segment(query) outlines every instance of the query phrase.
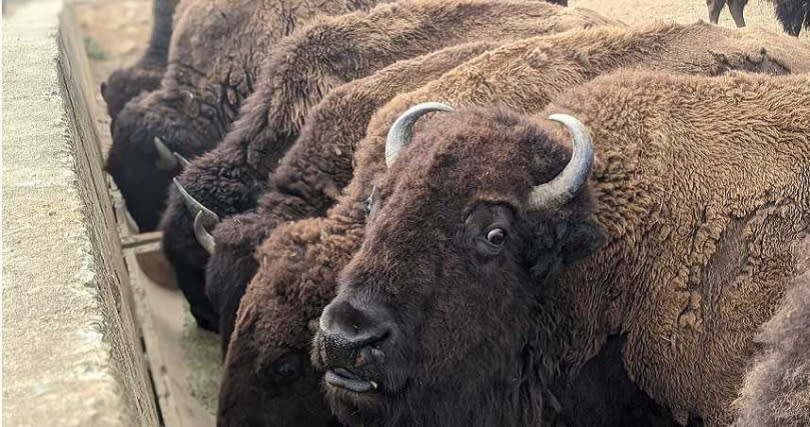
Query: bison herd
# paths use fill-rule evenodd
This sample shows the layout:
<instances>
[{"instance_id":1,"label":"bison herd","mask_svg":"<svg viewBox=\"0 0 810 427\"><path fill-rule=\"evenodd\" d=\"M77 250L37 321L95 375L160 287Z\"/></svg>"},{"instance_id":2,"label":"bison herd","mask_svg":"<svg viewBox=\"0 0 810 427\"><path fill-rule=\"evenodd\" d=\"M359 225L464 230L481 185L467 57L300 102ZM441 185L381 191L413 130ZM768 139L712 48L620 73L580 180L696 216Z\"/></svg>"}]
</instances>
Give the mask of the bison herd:
<instances>
[{"instance_id":1,"label":"bison herd","mask_svg":"<svg viewBox=\"0 0 810 427\"><path fill-rule=\"evenodd\" d=\"M496 0L154 0L154 29L145 55L134 66L114 72L101 89L110 114L113 140L106 165L140 231L163 230L162 246L198 326L220 333L224 362L217 416L219 426L542 426L810 426L810 44L761 29L728 29L705 23L629 26L586 9L566 7L566 1ZM810 22L807 0L776 0L776 13L789 35ZM713 23L726 3L741 27L745 0L708 1Z\"/></svg>"}]
</instances>

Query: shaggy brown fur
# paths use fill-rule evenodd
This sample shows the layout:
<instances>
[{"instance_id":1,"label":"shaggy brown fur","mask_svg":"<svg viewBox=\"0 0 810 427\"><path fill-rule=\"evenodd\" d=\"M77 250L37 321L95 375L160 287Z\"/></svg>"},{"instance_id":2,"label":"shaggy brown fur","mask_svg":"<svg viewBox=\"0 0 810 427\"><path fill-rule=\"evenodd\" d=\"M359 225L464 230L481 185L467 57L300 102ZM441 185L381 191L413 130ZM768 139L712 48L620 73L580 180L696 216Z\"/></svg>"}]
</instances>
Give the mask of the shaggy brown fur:
<instances>
[{"instance_id":1,"label":"shaggy brown fur","mask_svg":"<svg viewBox=\"0 0 810 427\"><path fill-rule=\"evenodd\" d=\"M707 0L707 6L708 6L710 22L717 24L719 19L719 16L724 6L728 3L729 10L734 20L737 27L745 27L744 14L743 12L748 0Z\"/></svg>"},{"instance_id":2,"label":"shaggy brown fur","mask_svg":"<svg viewBox=\"0 0 810 427\"><path fill-rule=\"evenodd\" d=\"M129 100L142 92L150 92L158 88L166 68L175 10L180 0L153 0L152 16L153 20L153 25L148 45L142 57L131 67L115 70L101 86L101 93L107 105L108 112L113 121ZM186 3L192 3L196 0L186 0Z\"/></svg>"},{"instance_id":3,"label":"shaggy brown fur","mask_svg":"<svg viewBox=\"0 0 810 427\"><path fill-rule=\"evenodd\" d=\"M220 332L224 356L234 324L239 301L256 270L257 264L253 255L254 250L279 223L316 215L322 215L339 195L339 190L347 184L352 174L351 162L355 143L362 139L373 112L399 93L414 90L439 77L445 72L478 55L497 46L497 43L480 42L451 47L428 55L395 63L368 77L345 84L331 91L327 97L312 110L298 139L282 160L272 177L268 189L259 202L258 213L248 213L230 217L217 226L214 234L217 242L217 250L206 265L206 293L220 318Z\"/></svg>"},{"instance_id":4,"label":"shaggy brown fur","mask_svg":"<svg viewBox=\"0 0 810 427\"><path fill-rule=\"evenodd\" d=\"M610 335L620 330L627 337L622 356L630 378L684 423L689 416L701 418L707 426L727 426L732 420L731 404L742 381L746 364L755 354L754 332L773 314L793 274L799 242L810 225L810 75L774 77L737 73L721 78L689 77L650 73L619 73L566 93L534 119L476 109L434 116L415 137L412 145L378 187L381 206L370 222L362 247L345 270L337 300L374 310L386 306L396 321L392 339L379 346L386 360L354 372L380 382L381 391L367 397L326 387L334 411L343 422L367 425L413 425L438 418L440 425L490 425L518 419L521 425L538 422L536 372L562 376L596 354ZM550 180L567 161L564 132L541 119L559 111L574 115L590 128L598 158L586 190L563 208L533 210L526 205L530 186ZM469 255L468 232L486 233L489 219L467 216L495 209L493 205L512 213L500 223L511 239L502 254L478 258ZM602 249L594 227L603 229L608 239ZM313 359L324 361L318 336ZM596 249L585 261L570 262Z\"/></svg>"},{"instance_id":5,"label":"shaggy brown fur","mask_svg":"<svg viewBox=\"0 0 810 427\"><path fill-rule=\"evenodd\" d=\"M222 218L252 209L272 170L298 134L308 112L332 89L343 83L366 76L398 60L415 57L446 47L478 40L499 40L551 33L609 22L591 11L565 8L535 1L503 0L417 0L379 6L368 13L356 13L335 17L321 17L281 42L271 57L257 92L247 101L240 118L222 144L193 163L180 177L188 192ZM163 218L163 247L178 275L178 280L192 305L207 304L204 295L204 270L207 256L195 243L191 217L173 189L169 198L169 208Z\"/></svg>"},{"instance_id":6,"label":"shaggy brown fur","mask_svg":"<svg viewBox=\"0 0 810 427\"><path fill-rule=\"evenodd\" d=\"M375 176L384 171L382 156L384 135L395 118L411 105L428 100L443 100L458 105L501 103L525 111L540 108L562 90L587 81L597 75L621 67L648 66L656 69L699 74L721 74L732 68L768 70L810 70L810 51L793 49L794 43L788 37L758 32L738 32L704 24L686 26L668 25L636 30L603 28L520 41L487 53L413 93L401 96L380 111L371 122L367 136L359 145L354 178L325 218L309 219L279 226L257 252L260 268L243 301L226 363L221 399L222 406L240 401L239 396L249 396L253 391L274 389L259 382L250 369L275 366L288 354L301 354L308 348L312 335L306 326L334 295L334 273L344 266L362 239L366 202ZM303 367L299 373L304 378L313 371Z\"/></svg>"},{"instance_id":7,"label":"shaggy brown fur","mask_svg":"<svg viewBox=\"0 0 810 427\"><path fill-rule=\"evenodd\" d=\"M799 248L800 261L797 276L781 307L775 316L764 325L756 340L765 347L764 353L747 374L741 397L736 406L741 407L740 415L733 426L738 427L797 427L810 425L810 237L807 237Z\"/></svg>"},{"instance_id":8,"label":"shaggy brown fur","mask_svg":"<svg viewBox=\"0 0 810 427\"><path fill-rule=\"evenodd\" d=\"M153 141L154 137L160 137L168 148L190 159L212 148L222 139L236 116L242 102L253 90L261 66L278 40L292 32L299 23L318 14L339 14L374 5L377 0L350 0L328 1L304 0L279 1L275 0L197 0L191 5L185 6L176 18L169 51L169 66L164 76L159 90L133 98L118 115L112 127L113 143L107 162L107 170L114 178L136 223L144 231L154 229L165 206L166 192L171 179L179 170L159 170L154 165L157 154Z\"/></svg>"}]
</instances>

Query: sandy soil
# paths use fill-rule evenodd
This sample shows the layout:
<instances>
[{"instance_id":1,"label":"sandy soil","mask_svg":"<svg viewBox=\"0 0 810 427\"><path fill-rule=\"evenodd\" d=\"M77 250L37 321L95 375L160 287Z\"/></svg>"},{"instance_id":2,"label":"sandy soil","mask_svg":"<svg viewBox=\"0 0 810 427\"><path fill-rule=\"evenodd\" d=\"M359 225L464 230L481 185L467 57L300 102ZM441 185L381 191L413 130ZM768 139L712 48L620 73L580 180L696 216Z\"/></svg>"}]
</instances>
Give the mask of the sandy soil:
<instances>
[{"instance_id":1,"label":"sandy soil","mask_svg":"<svg viewBox=\"0 0 810 427\"><path fill-rule=\"evenodd\" d=\"M607 17L618 19L628 24L644 24L658 19L686 23L696 22L699 18L708 22L708 10L704 0L569 0L569 5L577 7L584 7L594 10ZM748 26L761 26L776 31L782 31L781 26L775 17L773 5L769 0L749 0L744 15ZM728 9L726 7L721 14L719 25L730 27L735 26ZM810 32L803 32L801 39L810 39Z\"/></svg>"}]
</instances>

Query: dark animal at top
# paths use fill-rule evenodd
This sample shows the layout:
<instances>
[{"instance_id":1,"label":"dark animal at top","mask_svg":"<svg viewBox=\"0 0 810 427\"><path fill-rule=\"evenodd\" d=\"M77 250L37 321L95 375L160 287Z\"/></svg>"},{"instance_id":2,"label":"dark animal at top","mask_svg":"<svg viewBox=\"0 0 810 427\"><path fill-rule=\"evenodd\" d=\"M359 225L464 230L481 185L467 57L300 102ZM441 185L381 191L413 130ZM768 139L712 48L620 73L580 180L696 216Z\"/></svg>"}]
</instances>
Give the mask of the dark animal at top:
<instances>
[{"instance_id":1,"label":"dark animal at top","mask_svg":"<svg viewBox=\"0 0 810 427\"><path fill-rule=\"evenodd\" d=\"M717 78L635 72L606 76L561 96L534 118L505 111L469 108L433 116L411 137L388 139L387 160L397 159L377 187L363 244L340 275L339 295L322 311L312 359L324 370L328 401L341 422L357 425L537 425L543 416L543 379L563 377L596 354L610 335L623 334L622 362L633 381L683 423L696 417L709 427L732 423L732 403L758 347L753 339L757 329L772 316L787 288L797 261L797 248L810 226L810 75L774 76L740 73ZM568 136L544 117L565 125ZM404 127L417 117L406 117Z\"/></svg>"},{"instance_id":2,"label":"dark animal at top","mask_svg":"<svg viewBox=\"0 0 810 427\"><path fill-rule=\"evenodd\" d=\"M778 19L787 33L794 36L799 36L802 28L810 29L810 0L773 0L775 5L776 15Z\"/></svg>"},{"instance_id":3,"label":"dark animal at top","mask_svg":"<svg viewBox=\"0 0 810 427\"><path fill-rule=\"evenodd\" d=\"M511 0L506 1L470 0L419 0L378 6L368 13L356 13L335 17L320 17L280 42L271 57L256 92L246 103L240 118L221 145L192 163L177 180L186 192L220 218L253 209L272 171L297 136L309 111L332 89L346 82L366 76L398 60L412 58L446 47L478 40L496 40L552 33L611 22L588 10L563 8L543 2ZM205 295L204 275L208 255L197 243L194 232L194 215L188 212L178 191L171 191L161 227L164 231L163 248L177 275L178 283L183 290L200 325L215 330L218 319Z\"/></svg>"},{"instance_id":4,"label":"dark animal at top","mask_svg":"<svg viewBox=\"0 0 810 427\"><path fill-rule=\"evenodd\" d=\"M734 405L740 408L740 414L733 427L797 427L810 425L810 332L810 260L810 237L807 237L799 248L800 261L797 270L797 276L776 315L764 325L756 339L763 346L764 350L747 374L741 397Z\"/></svg>"},{"instance_id":5,"label":"dark animal at top","mask_svg":"<svg viewBox=\"0 0 810 427\"><path fill-rule=\"evenodd\" d=\"M797 45L787 36L754 30L752 34L730 30L706 24L688 25L659 25L636 29L604 27L520 41L486 53L412 93L400 95L374 116L362 141L341 151L354 150L354 177L324 218L312 218L279 225L255 253L260 266L240 305L236 325L226 359L220 396L220 415L225 411L235 417L260 417L267 401L295 395L307 384L312 387L310 396L316 396L318 371L311 367L307 354L313 335L308 325L317 327L317 320L322 308L334 295L335 273L343 268L362 240L366 215L366 201L372 192L375 177L386 170L383 158L385 136L393 121L410 106L432 99L438 99L458 105L487 105L502 104L527 112L541 109L560 92L618 68L646 67L662 71L714 75L737 69L765 72L810 71L810 49ZM313 408L320 400L300 400ZM282 371L287 374L283 382L277 379Z\"/></svg>"},{"instance_id":6,"label":"dark animal at top","mask_svg":"<svg viewBox=\"0 0 810 427\"><path fill-rule=\"evenodd\" d=\"M150 92L158 88L166 69L173 23L173 19L179 0L153 0L152 14L153 24L148 45L142 57L133 66L116 70L101 84L100 91L107 105L108 112L113 121L128 101L142 92ZM187 0L187 3L193 3L193 0Z\"/></svg>"},{"instance_id":7,"label":"dark animal at top","mask_svg":"<svg viewBox=\"0 0 810 427\"><path fill-rule=\"evenodd\" d=\"M450 47L415 59L399 61L365 78L355 80L332 90L310 113L297 141L281 161L273 176L256 212L234 215L215 228L216 250L207 264L206 275L206 295L219 316L219 331L224 357L235 321L239 302L247 285L255 273L257 264L253 254L255 249L278 224L309 216L322 215L339 195L339 191L351 177L351 160L355 142L361 140L373 112L399 93L413 90L439 77L445 72L478 55L498 46L495 42L479 42Z\"/></svg>"},{"instance_id":8,"label":"dark animal at top","mask_svg":"<svg viewBox=\"0 0 810 427\"><path fill-rule=\"evenodd\" d=\"M169 65L158 90L141 94L129 101L116 118L112 127L113 145L109 152L106 169L112 175L126 202L129 211L140 229L146 231L155 229L166 203L166 197L171 178L180 172L181 164L170 154L175 151L189 160L213 148L223 137L236 117L243 101L254 89L261 66L278 40L291 32L303 21L319 14L338 14L373 5L377 0L347 0L320 2L301 0L282 2L274 0L197 0L186 8L183 4L176 18L169 51Z\"/></svg>"},{"instance_id":9,"label":"dark animal at top","mask_svg":"<svg viewBox=\"0 0 810 427\"><path fill-rule=\"evenodd\" d=\"M724 6L728 3L728 7L737 27L745 27L744 13L744 9L748 1L749 0L706 0L709 12L709 18L711 23L718 24L719 16Z\"/></svg>"}]
</instances>

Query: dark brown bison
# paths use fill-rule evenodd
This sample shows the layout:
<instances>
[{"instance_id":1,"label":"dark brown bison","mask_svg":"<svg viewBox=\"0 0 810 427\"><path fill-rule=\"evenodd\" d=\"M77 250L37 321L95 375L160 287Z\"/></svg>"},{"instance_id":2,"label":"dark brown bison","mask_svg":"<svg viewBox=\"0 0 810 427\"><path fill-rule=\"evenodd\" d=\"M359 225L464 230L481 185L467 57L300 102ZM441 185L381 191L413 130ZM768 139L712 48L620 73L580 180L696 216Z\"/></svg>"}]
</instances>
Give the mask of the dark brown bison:
<instances>
[{"instance_id":1,"label":"dark brown bison","mask_svg":"<svg viewBox=\"0 0 810 427\"><path fill-rule=\"evenodd\" d=\"M239 120L218 147L192 163L178 179L186 192L221 218L253 209L272 171L297 136L309 111L332 89L342 84L368 75L399 60L411 58L454 45L480 40L503 40L558 32L610 22L590 10L564 8L537 1L443 0L418 0L378 6L368 13L355 13L334 17L320 17L279 43L271 57L255 94L246 101ZM190 303L199 324L215 330L218 320L206 298L204 277L207 253L197 245L194 233L194 214L188 212L177 191L171 191L161 227L164 231L163 248L177 275L179 284Z\"/></svg>"},{"instance_id":2,"label":"dark brown bison","mask_svg":"<svg viewBox=\"0 0 810 427\"><path fill-rule=\"evenodd\" d=\"M376 187L363 244L340 275L340 290L321 315L312 358L324 370L328 400L340 421L364 425L533 425L542 420L544 379L564 378L593 357L611 336L623 335L622 362L636 385L672 411L679 423L695 417L708 426L729 425L733 416L732 404L755 351L754 332L773 314L793 274L799 242L810 227L810 76L768 76L741 73L712 78L637 72L608 76L561 96L541 114L531 117L501 110L469 108L434 116L409 138L407 129L419 114L403 115L392 127L386 149L388 163L397 160ZM571 136L566 136L545 117L563 124Z\"/></svg>"},{"instance_id":3,"label":"dark brown bison","mask_svg":"<svg viewBox=\"0 0 810 427\"><path fill-rule=\"evenodd\" d=\"M765 350L747 375L740 399L735 406L741 408L740 415L733 427L780 427L784 426L797 427L810 425L810 332L810 260L810 237L806 237L798 252L801 257L796 278L781 307L774 317L765 324L757 337L757 341L762 344Z\"/></svg>"},{"instance_id":4,"label":"dark brown bison","mask_svg":"<svg viewBox=\"0 0 810 427\"><path fill-rule=\"evenodd\" d=\"M810 28L810 0L774 0L777 17L785 30L789 35L797 36L800 34L802 27Z\"/></svg>"},{"instance_id":5,"label":"dark brown bison","mask_svg":"<svg viewBox=\"0 0 810 427\"><path fill-rule=\"evenodd\" d=\"M116 70L101 85L101 93L107 105L108 112L113 121L128 101L142 92L150 92L158 88L166 69L174 15L179 0L153 0L152 12L153 24L148 45L142 57L132 66ZM185 0L190 4L195 0Z\"/></svg>"},{"instance_id":6,"label":"dark brown bison","mask_svg":"<svg viewBox=\"0 0 810 427\"><path fill-rule=\"evenodd\" d=\"M352 81L333 90L311 111L297 141L281 161L259 203L257 211L230 217L215 228L216 250L206 266L206 294L219 316L219 330L224 356L234 326L238 305L246 287L256 271L257 263L253 255L255 249L278 224L310 216L323 215L352 176L351 160L355 143L361 140L373 112L399 93L414 90L439 77L445 72L478 55L497 46L495 42L478 42L448 48L417 58L397 62L368 77Z\"/></svg>"},{"instance_id":7,"label":"dark brown bison","mask_svg":"<svg viewBox=\"0 0 810 427\"><path fill-rule=\"evenodd\" d=\"M728 7L737 27L745 27L744 13L743 12L748 0L706 0L709 12L709 18L711 23L718 24L719 16L726 3Z\"/></svg>"},{"instance_id":8,"label":"dark brown bison","mask_svg":"<svg viewBox=\"0 0 810 427\"><path fill-rule=\"evenodd\" d=\"M363 235L368 197L372 192L374 177L385 171L383 152L385 136L395 118L412 105L436 98L458 105L485 105L502 104L527 112L542 109L550 99L566 89L586 82L599 74L620 68L648 67L663 71L713 75L736 69L780 72L810 70L810 50L796 45L790 37L757 31L749 34L704 24L688 25L659 25L641 29L599 28L519 41L486 53L446 74L441 78L412 93L399 96L375 115L362 142L356 145L354 176L325 217L280 224L256 252L260 267L242 302L226 360L220 398L220 417L224 413L233 420L267 417L261 408L275 406L271 401L292 395L290 390L300 391L299 383L314 387L297 402L314 408L319 402L314 374L306 355L313 336L310 329L323 307L334 295L335 272L341 269L358 247ZM284 382L277 380L281 372L288 374Z\"/></svg>"},{"instance_id":9,"label":"dark brown bison","mask_svg":"<svg viewBox=\"0 0 810 427\"><path fill-rule=\"evenodd\" d=\"M243 101L254 89L260 67L278 40L291 32L301 22L318 14L338 14L373 5L377 0L346 0L322 2L299 0L284 2L269 0L197 0L181 10L176 18L169 51L169 65L158 90L139 95L128 102L115 119L112 128L113 143L107 161L106 169L112 175L126 202L129 211L141 230L155 230L165 205L166 194L172 177L180 171L180 164L170 154L175 151L190 159L214 147L223 137L236 117Z\"/></svg>"}]
</instances>

